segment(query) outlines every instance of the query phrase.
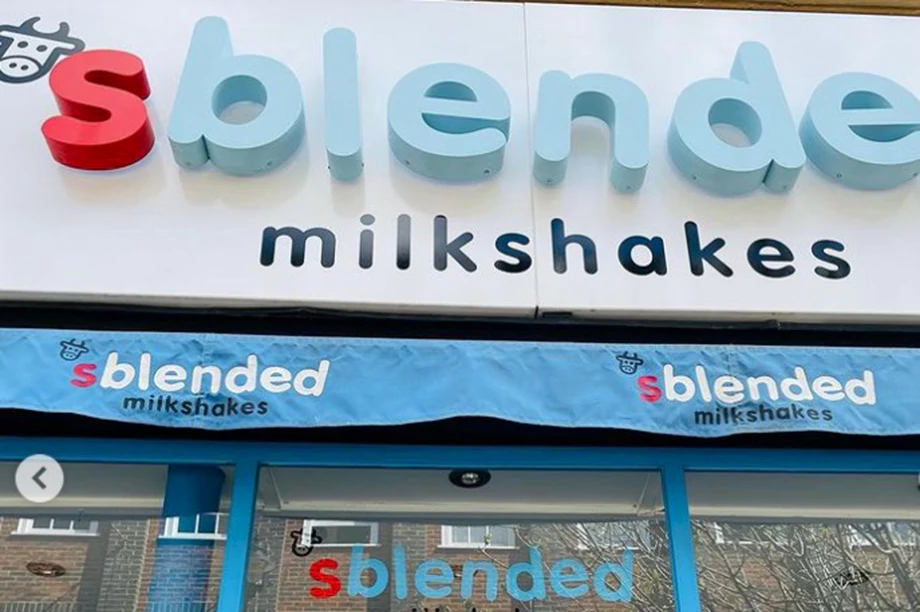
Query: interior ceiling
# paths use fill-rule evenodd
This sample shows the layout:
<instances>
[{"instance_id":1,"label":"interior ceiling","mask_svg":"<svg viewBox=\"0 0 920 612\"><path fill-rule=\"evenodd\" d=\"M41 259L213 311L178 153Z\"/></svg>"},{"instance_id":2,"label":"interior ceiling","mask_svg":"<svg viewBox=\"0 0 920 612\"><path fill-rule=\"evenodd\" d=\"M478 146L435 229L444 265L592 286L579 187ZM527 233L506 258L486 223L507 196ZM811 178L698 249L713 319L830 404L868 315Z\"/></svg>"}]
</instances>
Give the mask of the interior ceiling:
<instances>
[{"instance_id":1,"label":"interior ceiling","mask_svg":"<svg viewBox=\"0 0 920 612\"><path fill-rule=\"evenodd\" d=\"M466 490L450 483L448 470L322 469L318 468L270 468L264 470L260 483L260 499L265 511L302 515L307 512L311 518L408 516L464 517L467 521L491 517L530 517L534 518L573 517L653 516L662 508L660 480L655 472L579 472L495 470L491 472L491 481L484 487Z\"/></svg>"},{"instance_id":2,"label":"interior ceiling","mask_svg":"<svg viewBox=\"0 0 920 612\"><path fill-rule=\"evenodd\" d=\"M61 463L64 473L64 486L57 498L45 504L31 504L18 494L15 484L16 462L0 462L0 515L26 516L56 514L83 514L89 516L134 515L159 516L162 508L168 468L164 465L117 465L80 463ZM226 475L222 505L228 509L233 472L232 468L223 468Z\"/></svg>"},{"instance_id":3,"label":"interior ceiling","mask_svg":"<svg viewBox=\"0 0 920 612\"><path fill-rule=\"evenodd\" d=\"M259 512L308 518L381 520L398 518L456 520L467 524L505 519L544 520L608 520L661 517L663 505L660 479L655 472L622 472L494 470L486 487L465 490L450 483L447 470L316 468L262 468L259 486ZM687 473L688 491L693 517L743 521L920 520L920 488L917 475L841 474ZM65 486L59 498L39 506L27 502L15 491L15 463L0 463L0 515L32 516L41 514L130 515L160 515L167 471L165 466L65 464ZM223 507L228 510L233 470L228 468Z\"/></svg>"},{"instance_id":4,"label":"interior ceiling","mask_svg":"<svg viewBox=\"0 0 920 612\"><path fill-rule=\"evenodd\" d=\"M727 517L754 520L819 520L823 519L872 520L909 520L920 521L920 491L917 474L807 474L763 473L689 473L687 477L688 495L692 513L696 516Z\"/></svg>"},{"instance_id":5,"label":"interior ceiling","mask_svg":"<svg viewBox=\"0 0 920 612\"><path fill-rule=\"evenodd\" d=\"M263 469L260 494L265 511L325 518L364 516L370 518L394 515L454 516L485 520L491 517L520 517L527 518L580 517L591 519L661 516L662 494L658 474L637 472L572 472L494 471L491 483L480 489L467 490L451 485L444 470L304 469ZM861 520L920 520L920 492L917 475L689 473L688 478L689 499L694 516L744 521Z\"/></svg>"}]
</instances>

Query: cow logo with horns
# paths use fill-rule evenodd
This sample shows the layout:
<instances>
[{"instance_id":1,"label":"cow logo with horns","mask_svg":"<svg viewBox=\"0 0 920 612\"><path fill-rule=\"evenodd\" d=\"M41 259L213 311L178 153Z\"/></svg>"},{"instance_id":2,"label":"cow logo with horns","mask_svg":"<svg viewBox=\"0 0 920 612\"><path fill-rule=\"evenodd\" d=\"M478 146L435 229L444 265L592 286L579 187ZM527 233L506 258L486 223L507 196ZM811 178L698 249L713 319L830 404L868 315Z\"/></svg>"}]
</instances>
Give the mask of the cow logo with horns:
<instances>
[{"instance_id":1,"label":"cow logo with horns","mask_svg":"<svg viewBox=\"0 0 920 612\"><path fill-rule=\"evenodd\" d=\"M57 31L49 33L38 31L35 27L41 17L34 17L17 26L0 25L0 81L15 84L31 82L41 78L47 74L61 55L68 55L84 50L84 41L70 36L69 23L61 22Z\"/></svg>"}]
</instances>

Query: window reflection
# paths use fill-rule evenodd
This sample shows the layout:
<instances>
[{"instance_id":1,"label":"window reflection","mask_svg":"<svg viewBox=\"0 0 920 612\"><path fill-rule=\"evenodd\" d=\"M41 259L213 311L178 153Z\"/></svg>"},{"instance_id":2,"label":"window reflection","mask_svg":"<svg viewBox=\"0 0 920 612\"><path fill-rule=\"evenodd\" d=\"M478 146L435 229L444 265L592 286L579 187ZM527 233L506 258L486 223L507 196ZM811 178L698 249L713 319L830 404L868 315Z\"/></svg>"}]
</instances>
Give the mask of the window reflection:
<instances>
[{"instance_id":1,"label":"window reflection","mask_svg":"<svg viewBox=\"0 0 920 612\"><path fill-rule=\"evenodd\" d=\"M449 471L294 468L263 468L260 505L255 524L247 580L246 609L251 612L285 611L388 612L672 612L674 608L668 544L657 473L493 472L489 484L479 489L463 489L450 483Z\"/></svg>"},{"instance_id":2,"label":"window reflection","mask_svg":"<svg viewBox=\"0 0 920 612\"><path fill-rule=\"evenodd\" d=\"M920 499L914 477L893 475L743 474L690 474L688 478L702 608L708 612L736 610L843 612L903 612L920 610Z\"/></svg>"}]
</instances>

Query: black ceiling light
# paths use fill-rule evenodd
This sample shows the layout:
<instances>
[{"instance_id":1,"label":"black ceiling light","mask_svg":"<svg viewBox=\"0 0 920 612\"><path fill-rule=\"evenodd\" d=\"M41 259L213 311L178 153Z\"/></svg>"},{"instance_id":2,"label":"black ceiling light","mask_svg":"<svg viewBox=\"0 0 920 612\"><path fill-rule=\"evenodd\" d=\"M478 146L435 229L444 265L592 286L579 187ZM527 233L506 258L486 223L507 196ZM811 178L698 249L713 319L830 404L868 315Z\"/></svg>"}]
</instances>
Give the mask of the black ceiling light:
<instances>
[{"instance_id":1,"label":"black ceiling light","mask_svg":"<svg viewBox=\"0 0 920 612\"><path fill-rule=\"evenodd\" d=\"M450 472L449 477L450 482L458 487L468 489L479 488L488 484L491 479L491 475L489 471L485 470L463 469L461 470L454 470Z\"/></svg>"}]
</instances>

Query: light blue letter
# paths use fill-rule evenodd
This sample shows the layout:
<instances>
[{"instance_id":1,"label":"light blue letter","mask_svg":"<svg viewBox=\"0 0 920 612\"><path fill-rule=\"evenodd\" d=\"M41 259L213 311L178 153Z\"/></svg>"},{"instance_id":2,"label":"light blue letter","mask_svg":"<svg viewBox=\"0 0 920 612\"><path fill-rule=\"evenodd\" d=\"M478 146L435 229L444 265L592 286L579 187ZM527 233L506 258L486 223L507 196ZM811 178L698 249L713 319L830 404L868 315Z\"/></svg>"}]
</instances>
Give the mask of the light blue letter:
<instances>
[{"instance_id":1,"label":"light blue letter","mask_svg":"<svg viewBox=\"0 0 920 612\"><path fill-rule=\"evenodd\" d=\"M813 94L801 124L800 133L808 158L825 174L847 186L860 189L888 189L909 181L920 172L920 103L914 95L898 84L878 75L853 73L833 76L821 83Z\"/></svg>"},{"instance_id":2,"label":"light blue letter","mask_svg":"<svg viewBox=\"0 0 920 612\"><path fill-rule=\"evenodd\" d=\"M610 180L616 190L623 192L636 192L643 183L648 163L649 118L647 101L643 92L632 82L612 75L602 74L583 75L573 79L559 70L544 73L540 82L535 130L533 174L536 180L547 185L559 184L564 179L571 148L570 124L573 119L584 116L591 116L606 122L610 130L611 161Z\"/></svg>"},{"instance_id":3,"label":"light blue letter","mask_svg":"<svg viewBox=\"0 0 920 612\"><path fill-rule=\"evenodd\" d=\"M398 544L393 547L393 580L396 597L400 600L404 600L408 595L406 553L405 549L402 545Z\"/></svg>"},{"instance_id":4,"label":"light blue letter","mask_svg":"<svg viewBox=\"0 0 920 612\"><path fill-rule=\"evenodd\" d=\"M551 569L550 583L552 588L560 597L567 598L576 598L581 597L588 593L589 589L587 584L588 578L587 570L584 564L579 561L571 559L562 559L553 565ZM570 586L565 583L577 582L577 584Z\"/></svg>"},{"instance_id":5,"label":"light blue letter","mask_svg":"<svg viewBox=\"0 0 920 612\"><path fill-rule=\"evenodd\" d=\"M486 584L485 589L485 594L488 601L493 602L497 599L498 593L498 572L494 564L488 561L466 561L463 566L461 584L461 597L465 599L472 599L474 582L476 572L481 570L485 575Z\"/></svg>"},{"instance_id":6,"label":"light blue letter","mask_svg":"<svg viewBox=\"0 0 920 612\"><path fill-rule=\"evenodd\" d=\"M506 590L513 599L523 602L535 600L543 600L547 597L543 569L543 560L540 551L534 547L529 548L530 556L530 563L517 563L509 568L506 575ZM531 574L531 587L526 591L519 586L519 576L524 573Z\"/></svg>"},{"instance_id":7,"label":"light blue letter","mask_svg":"<svg viewBox=\"0 0 920 612\"><path fill-rule=\"evenodd\" d=\"M415 578L415 583L416 589L421 596L425 598L446 598L450 596L452 590L450 586L454 579L453 571L447 563L441 560L430 560L420 564L416 569ZM433 584L449 585L448 586L436 587L429 586Z\"/></svg>"},{"instance_id":8,"label":"light blue letter","mask_svg":"<svg viewBox=\"0 0 920 612\"><path fill-rule=\"evenodd\" d=\"M620 564L606 563L597 568L594 579L595 592L602 600L612 602L629 602L632 598L633 570L633 554L631 550L625 550L622 555ZM611 590L607 585L606 581L609 574L616 576L618 583L618 587L616 591Z\"/></svg>"},{"instance_id":9,"label":"light blue letter","mask_svg":"<svg viewBox=\"0 0 920 612\"><path fill-rule=\"evenodd\" d=\"M680 172L710 192L722 195L740 195L758 189L762 182L771 192L786 192L793 187L806 160L793 119L768 50L760 43L747 42L740 46L729 79L708 79L692 84L678 97L668 137L670 155ZM737 147L722 141L712 128L716 124L729 124L743 131L751 146Z\"/></svg>"},{"instance_id":10,"label":"light blue letter","mask_svg":"<svg viewBox=\"0 0 920 612\"><path fill-rule=\"evenodd\" d=\"M388 569L382 561L371 558L365 559L362 546L353 546L350 564L348 587L348 596L361 596L368 599L379 596L386 588L389 580ZM366 569L372 570L375 575L373 586L365 586L362 581L362 575Z\"/></svg>"},{"instance_id":11,"label":"light blue letter","mask_svg":"<svg viewBox=\"0 0 920 612\"><path fill-rule=\"evenodd\" d=\"M297 149L303 139L305 128L303 104L297 78L285 65L271 58L253 55L234 55L227 25L221 18L210 17L199 20L195 28L170 119L169 137L176 163L192 169L209 161L229 174L249 175L270 170L286 161ZM265 107L257 117L245 124L230 124L221 120L220 116L229 106L241 102L253 102Z\"/></svg>"},{"instance_id":12,"label":"light blue letter","mask_svg":"<svg viewBox=\"0 0 920 612\"><path fill-rule=\"evenodd\" d=\"M325 127L325 137L328 163L330 172L335 179L343 181L353 181L361 175L363 167L358 88L358 67L355 35L349 29L337 28L326 33L323 40Z\"/></svg>"},{"instance_id":13,"label":"light blue letter","mask_svg":"<svg viewBox=\"0 0 920 612\"><path fill-rule=\"evenodd\" d=\"M500 84L484 72L469 66L457 64L433 64L416 69L402 78L391 92L388 103L389 140L391 149L400 162L421 175L438 180L468 182L497 174L502 167L504 151L510 131L510 101Z\"/></svg>"}]
</instances>

